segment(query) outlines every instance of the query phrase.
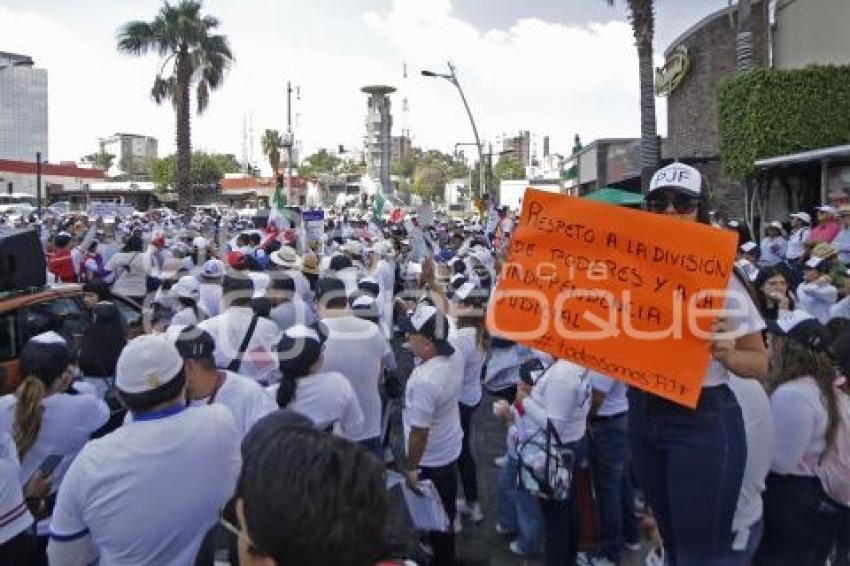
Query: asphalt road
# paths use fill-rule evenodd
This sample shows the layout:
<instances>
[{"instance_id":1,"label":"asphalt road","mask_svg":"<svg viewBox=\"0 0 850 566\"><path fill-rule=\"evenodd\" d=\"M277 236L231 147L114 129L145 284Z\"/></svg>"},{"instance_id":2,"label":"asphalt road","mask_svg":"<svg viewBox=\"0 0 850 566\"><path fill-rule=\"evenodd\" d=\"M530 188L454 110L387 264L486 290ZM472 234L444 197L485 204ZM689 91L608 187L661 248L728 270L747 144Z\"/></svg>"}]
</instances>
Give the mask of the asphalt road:
<instances>
[{"instance_id":1,"label":"asphalt road","mask_svg":"<svg viewBox=\"0 0 850 566\"><path fill-rule=\"evenodd\" d=\"M505 430L490 410L495 399L485 392L481 404L473 417L473 443L478 473L480 503L485 515L484 521L476 524L464 518L463 527L457 538L457 557L459 566L521 566L542 564L539 560L517 557L511 553L508 546L511 540L495 532L499 468L494 467L493 460L505 451ZM401 346L401 340L394 340L394 348L399 366L399 375L405 381L412 367L412 355ZM394 433L392 439L393 451L400 456L403 452L400 421L400 409L394 410L391 417ZM637 566L642 564L643 551L626 552L622 566Z\"/></svg>"}]
</instances>

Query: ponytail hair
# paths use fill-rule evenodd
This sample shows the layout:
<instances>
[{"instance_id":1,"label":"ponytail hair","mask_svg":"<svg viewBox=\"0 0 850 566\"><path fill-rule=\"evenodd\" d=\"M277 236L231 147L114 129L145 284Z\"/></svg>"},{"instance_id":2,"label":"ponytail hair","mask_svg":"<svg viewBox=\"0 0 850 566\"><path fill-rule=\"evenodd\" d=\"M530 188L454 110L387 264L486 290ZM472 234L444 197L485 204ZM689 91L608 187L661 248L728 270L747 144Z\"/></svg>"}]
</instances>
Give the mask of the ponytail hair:
<instances>
[{"instance_id":1,"label":"ponytail hair","mask_svg":"<svg viewBox=\"0 0 850 566\"><path fill-rule=\"evenodd\" d=\"M287 372L282 374L282 378L279 383L276 396L276 402L281 409L286 408L293 399L294 398L297 386L297 377L291 373Z\"/></svg>"},{"instance_id":2,"label":"ponytail hair","mask_svg":"<svg viewBox=\"0 0 850 566\"><path fill-rule=\"evenodd\" d=\"M16 391L17 400L14 417L13 434L18 451L19 458L23 458L36 442L41 428L43 412L43 401L54 382L62 376L69 364L74 361L66 342L40 342L36 340L30 340L21 351L20 360L21 372L25 377Z\"/></svg>"},{"instance_id":3,"label":"ponytail hair","mask_svg":"<svg viewBox=\"0 0 850 566\"><path fill-rule=\"evenodd\" d=\"M28 375L21 383L16 392L17 399L14 416L14 440L17 447L19 459L22 459L35 443L39 435L42 420L43 410L42 402L47 393L47 389L43 381L34 375Z\"/></svg>"}]
</instances>

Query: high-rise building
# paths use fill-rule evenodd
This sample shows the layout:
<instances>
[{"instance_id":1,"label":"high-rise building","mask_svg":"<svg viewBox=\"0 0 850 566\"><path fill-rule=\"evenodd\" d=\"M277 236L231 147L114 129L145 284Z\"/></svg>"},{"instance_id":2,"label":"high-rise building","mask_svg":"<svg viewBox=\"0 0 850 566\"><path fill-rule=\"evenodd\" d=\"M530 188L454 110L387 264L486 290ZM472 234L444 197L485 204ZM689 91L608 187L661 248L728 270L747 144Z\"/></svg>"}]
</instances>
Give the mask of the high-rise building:
<instances>
[{"instance_id":1,"label":"high-rise building","mask_svg":"<svg viewBox=\"0 0 850 566\"><path fill-rule=\"evenodd\" d=\"M41 152L41 160L48 160L48 121L47 70L35 68L33 60L30 56L0 52L0 159L30 162L35 162L37 152Z\"/></svg>"},{"instance_id":2,"label":"high-rise building","mask_svg":"<svg viewBox=\"0 0 850 566\"><path fill-rule=\"evenodd\" d=\"M152 160L158 158L158 142L156 138L141 135L124 133L116 133L112 136L100 139L100 151L111 154L115 157L108 173L111 176L121 175L138 176L150 175L150 165Z\"/></svg>"},{"instance_id":3,"label":"high-rise building","mask_svg":"<svg viewBox=\"0 0 850 566\"><path fill-rule=\"evenodd\" d=\"M410 138L404 130L401 136L392 136L391 141L391 164L400 163L411 151L412 147Z\"/></svg>"},{"instance_id":4,"label":"high-rise building","mask_svg":"<svg viewBox=\"0 0 850 566\"><path fill-rule=\"evenodd\" d=\"M531 139L530 132L526 130L519 132L517 136L511 137L505 137L502 144L502 158L514 161L523 167L527 167L531 165Z\"/></svg>"},{"instance_id":5,"label":"high-rise building","mask_svg":"<svg viewBox=\"0 0 850 566\"><path fill-rule=\"evenodd\" d=\"M392 123L390 94L396 91L395 87L377 85L364 87L360 90L369 95L366 119L366 133L364 144L368 174L374 180L380 182L380 192L390 192L390 167L392 151Z\"/></svg>"}]
</instances>

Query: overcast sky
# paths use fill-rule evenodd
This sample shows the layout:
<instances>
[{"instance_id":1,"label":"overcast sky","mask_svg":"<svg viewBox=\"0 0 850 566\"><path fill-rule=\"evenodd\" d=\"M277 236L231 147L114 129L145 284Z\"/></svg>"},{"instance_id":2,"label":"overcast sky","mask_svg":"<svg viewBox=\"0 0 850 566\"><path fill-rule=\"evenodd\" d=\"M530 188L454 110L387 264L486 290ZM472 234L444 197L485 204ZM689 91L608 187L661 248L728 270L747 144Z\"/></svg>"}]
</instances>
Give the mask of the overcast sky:
<instances>
[{"instance_id":1,"label":"overcast sky","mask_svg":"<svg viewBox=\"0 0 850 566\"><path fill-rule=\"evenodd\" d=\"M471 131L458 95L448 82L420 77L421 68L444 71L448 58L455 63L483 139L496 141L503 135L527 128L538 138L549 134L554 152L568 153L575 132L586 142L602 137L639 135L638 87L635 48L622 0L613 9L603 0L264 0L206 0L204 10L222 20L221 32L228 35L237 61L204 115L193 118L193 147L243 155L243 123L252 122L256 141L265 128L285 129L285 82L300 86L300 100L294 101L297 134L307 154L320 147L362 146L366 98L358 89L368 83L392 84L400 89L393 97L394 135L408 127L417 146L451 151L455 143L472 141ZM0 0L0 50L27 54L48 71L50 161L74 160L97 149L97 139L118 131L152 135L160 140L160 156L174 150L174 118L171 106L156 106L148 95L157 67L157 57L134 58L116 53L115 30L131 19L151 20L160 6L159 0ZM656 58L673 39L704 16L727 5L727 0L657 0ZM659 132L667 131L664 100L658 104ZM255 162L265 161L255 140ZM409 100L409 112L402 112L402 98ZM402 77L405 61L409 76Z\"/></svg>"}]
</instances>

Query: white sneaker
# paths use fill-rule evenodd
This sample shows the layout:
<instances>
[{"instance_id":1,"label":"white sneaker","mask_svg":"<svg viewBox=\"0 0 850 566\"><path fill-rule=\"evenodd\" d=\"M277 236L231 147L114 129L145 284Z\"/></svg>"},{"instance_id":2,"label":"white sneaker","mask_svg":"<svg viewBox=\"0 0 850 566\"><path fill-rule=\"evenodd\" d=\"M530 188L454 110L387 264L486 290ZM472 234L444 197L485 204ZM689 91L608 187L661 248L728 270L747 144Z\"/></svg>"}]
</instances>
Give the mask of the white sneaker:
<instances>
[{"instance_id":1,"label":"white sneaker","mask_svg":"<svg viewBox=\"0 0 850 566\"><path fill-rule=\"evenodd\" d=\"M527 557L531 555L521 550L519 546L519 541L515 540L510 543L509 546L510 551L515 555L523 557Z\"/></svg>"},{"instance_id":2,"label":"white sneaker","mask_svg":"<svg viewBox=\"0 0 850 566\"><path fill-rule=\"evenodd\" d=\"M495 526L495 530L498 534L503 536L514 535L516 534L516 530L508 529L497 523Z\"/></svg>"},{"instance_id":3,"label":"white sneaker","mask_svg":"<svg viewBox=\"0 0 850 566\"><path fill-rule=\"evenodd\" d=\"M494 459L493 464L498 468L502 468L506 465L507 461L507 455L505 454Z\"/></svg>"},{"instance_id":4,"label":"white sneaker","mask_svg":"<svg viewBox=\"0 0 850 566\"><path fill-rule=\"evenodd\" d=\"M455 534L461 533L462 531L462 521L460 515L456 515L456 516L453 523L453 529Z\"/></svg>"},{"instance_id":5,"label":"white sneaker","mask_svg":"<svg viewBox=\"0 0 850 566\"><path fill-rule=\"evenodd\" d=\"M474 502L471 506L467 506L468 514L473 523L479 523L484 520L484 515L478 502Z\"/></svg>"}]
</instances>

